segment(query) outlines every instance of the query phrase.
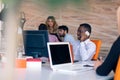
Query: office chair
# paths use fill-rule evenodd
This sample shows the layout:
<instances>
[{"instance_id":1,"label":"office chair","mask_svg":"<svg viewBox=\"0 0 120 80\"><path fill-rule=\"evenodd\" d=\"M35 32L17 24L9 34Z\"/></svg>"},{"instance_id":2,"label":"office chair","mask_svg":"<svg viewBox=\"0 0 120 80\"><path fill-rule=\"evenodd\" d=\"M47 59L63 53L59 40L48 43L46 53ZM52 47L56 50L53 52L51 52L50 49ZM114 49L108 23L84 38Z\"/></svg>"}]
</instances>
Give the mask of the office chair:
<instances>
[{"instance_id":1,"label":"office chair","mask_svg":"<svg viewBox=\"0 0 120 80\"><path fill-rule=\"evenodd\" d=\"M100 49L102 42L101 40L90 40L93 41L96 45L96 52L92 58L92 60L97 60L98 58L98 54L99 56Z\"/></svg>"},{"instance_id":2,"label":"office chair","mask_svg":"<svg viewBox=\"0 0 120 80\"><path fill-rule=\"evenodd\" d=\"M114 80L120 80L120 56L119 58L116 69L114 77Z\"/></svg>"}]
</instances>

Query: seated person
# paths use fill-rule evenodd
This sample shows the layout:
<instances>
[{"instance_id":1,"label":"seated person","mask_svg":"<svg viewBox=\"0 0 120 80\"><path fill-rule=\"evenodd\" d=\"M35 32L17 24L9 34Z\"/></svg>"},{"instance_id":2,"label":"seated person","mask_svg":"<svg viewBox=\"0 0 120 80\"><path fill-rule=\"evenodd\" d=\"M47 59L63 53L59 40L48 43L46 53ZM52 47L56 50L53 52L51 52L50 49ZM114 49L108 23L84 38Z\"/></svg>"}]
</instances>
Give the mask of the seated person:
<instances>
[{"instance_id":1,"label":"seated person","mask_svg":"<svg viewBox=\"0 0 120 80\"><path fill-rule=\"evenodd\" d=\"M94 55L96 50L96 46L90 39L91 30L91 26L89 24L85 23L82 24L81 23L77 31L77 36L78 40L75 42L73 47L74 59L79 61L80 59L80 61L83 60L81 61L91 60L93 56Z\"/></svg>"},{"instance_id":2,"label":"seated person","mask_svg":"<svg viewBox=\"0 0 120 80\"><path fill-rule=\"evenodd\" d=\"M47 18L45 23L46 23L47 28L50 34L51 33L57 33L57 31L58 25L54 16L48 16L48 18Z\"/></svg>"},{"instance_id":3,"label":"seated person","mask_svg":"<svg viewBox=\"0 0 120 80\"><path fill-rule=\"evenodd\" d=\"M112 71L114 71L115 72L118 60L120 56L120 7L119 7L117 12L118 24L118 29L119 35L115 42L114 42L108 55L104 62L100 59L101 60L97 60L94 67L96 71L97 74L102 76L106 76ZM112 78L111 80L113 80Z\"/></svg>"},{"instance_id":4,"label":"seated person","mask_svg":"<svg viewBox=\"0 0 120 80\"><path fill-rule=\"evenodd\" d=\"M75 41L73 36L70 34L68 34L69 29L68 28L67 26L63 25L61 26L59 26L58 29L58 35L61 37L63 37L63 42L69 42L73 45Z\"/></svg>"},{"instance_id":5,"label":"seated person","mask_svg":"<svg viewBox=\"0 0 120 80\"><path fill-rule=\"evenodd\" d=\"M58 25L54 16L48 16L48 19L47 17L45 24L46 22L47 29L49 33L50 34L55 35L58 39L60 42L61 40L59 36L58 37L57 31Z\"/></svg>"},{"instance_id":6,"label":"seated person","mask_svg":"<svg viewBox=\"0 0 120 80\"><path fill-rule=\"evenodd\" d=\"M95 69L97 74L102 76L106 76L113 70L115 72L118 60L120 56L120 48L119 50L120 46L120 35L113 44L109 53L107 57L103 63L103 60L101 59L96 61L95 64L94 69Z\"/></svg>"},{"instance_id":7,"label":"seated person","mask_svg":"<svg viewBox=\"0 0 120 80\"><path fill-rule=\"evenodd\" d=\"M59 42L59 41L56 36L48 33L49 35L48 36L49 38L49 42ZM43 24L40 24L38 29L41 30L47 30L47 26L46 25L42 23Z\"/></svg>"}]
</instances>

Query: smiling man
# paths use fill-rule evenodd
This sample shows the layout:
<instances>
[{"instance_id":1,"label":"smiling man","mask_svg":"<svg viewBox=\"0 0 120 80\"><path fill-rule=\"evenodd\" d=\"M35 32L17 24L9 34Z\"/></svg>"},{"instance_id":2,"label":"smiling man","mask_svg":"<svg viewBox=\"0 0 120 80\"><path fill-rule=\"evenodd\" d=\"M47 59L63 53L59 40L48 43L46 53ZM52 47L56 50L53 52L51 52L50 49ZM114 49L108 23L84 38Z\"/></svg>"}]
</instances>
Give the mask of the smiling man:
<instances>
[{"instance_id":1,"label":"smiling man","mask_svg":"<svg viewBox=\"0 0 120 80\"><path fill-rule=\"evenodd\" d=\"M75 40L73 36L72 35L67 32L69 32L69 28L67 26L63 25L58 27L58 32L59 36L63 38L63 42L70 42L70 44L74 45Z\"/></svg>"},{"instance_id":2,"label":"smiling man","mask_svg":"<svg viewBox=\"0 0 120 80\"><path fill-rule=\"evenodd\" d=\"M73 49L74 47L73 51L74 49L74 59L77 60L83 60L81 61L91 60L93 56L95 53L96 49L96 45L90 40L91 30L91 26L89 24L85 23L82 24L81 23L77 31L77 37L78 39L75 43Z\"/></svg>"}]
</instances>

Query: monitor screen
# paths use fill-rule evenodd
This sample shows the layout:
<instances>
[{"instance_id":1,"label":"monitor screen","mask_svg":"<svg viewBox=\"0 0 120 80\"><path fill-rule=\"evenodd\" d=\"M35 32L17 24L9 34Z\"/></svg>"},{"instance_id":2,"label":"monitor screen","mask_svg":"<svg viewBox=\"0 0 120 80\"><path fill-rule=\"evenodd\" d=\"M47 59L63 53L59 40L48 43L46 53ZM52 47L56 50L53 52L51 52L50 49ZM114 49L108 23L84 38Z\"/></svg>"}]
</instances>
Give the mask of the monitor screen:
<instances>
[{"instance_id":1,"label":"monitor screen","mask_svg":"<svg viewBox=\"0 0 120 80\"><path fill-rule=\"evenodd\" d=\"M46 30L36 31L38 30L24 30L23 33L24 44L25 54L27 56L33 56L33 58L44 57L48 57L47 42L49 41L48 38L48 31Z\"/></svg>"},{"instance_id":2,"label":"monitor screen","mask_svg":"<svg viewBox=\"0 0 120 80\"><path fill-rule=\"evenodd\" d=\"M49 45L50 49L51 56L52 64L54 65L58 64L71 63L70 53L69 49L69 45L67 44L51 44Z\"/></svg>"}]
</instances>

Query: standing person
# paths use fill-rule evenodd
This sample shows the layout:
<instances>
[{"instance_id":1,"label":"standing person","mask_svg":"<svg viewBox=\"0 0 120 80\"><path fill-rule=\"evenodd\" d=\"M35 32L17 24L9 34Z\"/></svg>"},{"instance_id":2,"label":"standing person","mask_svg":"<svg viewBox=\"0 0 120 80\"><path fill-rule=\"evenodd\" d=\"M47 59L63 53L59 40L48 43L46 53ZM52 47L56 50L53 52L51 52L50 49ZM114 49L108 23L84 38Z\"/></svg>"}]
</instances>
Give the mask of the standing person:
<instances>
[{"instance_id":1,"label":"standing person","mask_svg":"<svg viewBox=\"0 0 120 80\"><path fill-rule=\"evenodd\" d=\"M100 59L101 60L97 60L94 66L95 69L97 74L102 76L106 76L113 70L115 72L117 64L120 54L120 6L117 11L118 25L118 29L119 35L115 42L113 44L109 53L104 62Z\"/></svg>"},{"instance_id":2,"label":"standing person","mask_svg":"<svg viewBox=\"0 0 120 80\"><path fill-rule=\"evenodd\" d=\"M63 37L63 42L70 42L73 46L75 41L74 38L71 34L68 34L69 30L67 26L63 25L61 26L59 26L58 29L58 35L61 37Z\"/></svg>"},{"instance_id":3,"label":"standing person","mask_svg":"<svg viewBox=\"0 0 120 80\"><path fill-rule=\"evenodd\" d=\"M77 37L78 39L75 43L73 47L74 55L74 59L79 61L83 60L81 61L91 60L93 56L95 53L96 49L96 45L90 40L91 30L91 26L89 24L85 23L82 24L81 23L77 31Z\"/></svg>"},{"instance_id":4,"label":"standing person","mask_svg":"<svg viewBox=\"0 0 120 80\"><path fill-rule=\"evenodd\" d=\"M48 30L50 34L55 35L58 39L60 42L61 40L57 33L58 24L57 23L54 16L48 16L48 17L45 23L46 23L47 27Z\"/></svg>"},{"instance_id":5,"label":"standing person","mask_svg":"<svg viewBox=\"0 0 120 80\"><path fill-rule=\"evenodd\" d=\"M50 42L59 42L58 38L54 35L48 33L49 41ZM47 26L45 24L41 23L38 28L40 30L47 30Z\"/></svg>"}]
</instances>

